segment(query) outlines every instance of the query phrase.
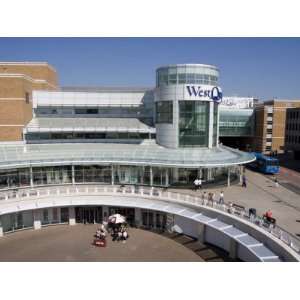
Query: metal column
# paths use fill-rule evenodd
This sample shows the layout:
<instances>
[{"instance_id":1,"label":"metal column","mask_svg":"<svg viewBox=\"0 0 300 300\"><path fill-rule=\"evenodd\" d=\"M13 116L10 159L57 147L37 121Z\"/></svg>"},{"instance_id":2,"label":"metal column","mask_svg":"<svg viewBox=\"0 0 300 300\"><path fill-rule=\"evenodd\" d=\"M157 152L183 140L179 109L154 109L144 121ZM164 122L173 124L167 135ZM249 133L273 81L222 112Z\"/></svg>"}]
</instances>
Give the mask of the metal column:
<instances>
[{"instance_id":1,"label":"metal column","mask_svg":"<svg viewBox=\"0 0 300 300\"><path fill-rule=\"evenodd\" d=\"M230 167L228 167L228 173L227 184L228 188L230 185Z\"/></svg>"},{"instance_id":2,"label":"metal column","mask_svg":"<svg viewBox=\"0 0 300 300\"><path fill-rule=\"evenodd\" d=\"M73 164L72 166L72 183L74 186L75 182L75 168Z\"/></svg>"},{"instance_id":3,"label":"metal column","mask_svg":"<svg viewBox=\"0 0 300 300\"><path fill-rule=\"evenodd\" d=\"M30 169L30 186L33 187L33 170L31 166Z\"/></svg>"},{"instance_id":4,"label":"metal column","mask_svg":"<svg viewBox=\"0 0 300 300\"><path fill-rule=\"evenodd\" d=\"M111 165L111 184L114 185L114 167L115 166Z\"/></svg>"},{"instance_id":5,"label":"metal column","mask_svg":"<svg viewBox=\"0 0 300 300\"><path fill-rule=\"evenodd\" d=\"M152 166L150 166L150 186L153 186L153 175Z\"/></svg>"}]
</instances>

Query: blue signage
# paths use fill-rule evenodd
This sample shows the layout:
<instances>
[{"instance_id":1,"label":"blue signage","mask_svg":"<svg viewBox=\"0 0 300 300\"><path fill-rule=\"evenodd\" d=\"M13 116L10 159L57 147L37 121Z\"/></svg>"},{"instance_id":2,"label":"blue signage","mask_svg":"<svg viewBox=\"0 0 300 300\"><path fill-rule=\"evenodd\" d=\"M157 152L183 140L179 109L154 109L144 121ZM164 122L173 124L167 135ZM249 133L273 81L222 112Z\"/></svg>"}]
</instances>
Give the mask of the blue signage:
<instances>
[{"instance_id":1,"label":"blue signage","mask_svg":"<svg viewBox=\"0 0 300 300\"><path fill-rule=\"evenodd\" d=\"M197 87L195 86L186 85L187 89L190 96L201 97L199 98L206 97L207 97L213 100L214 102L219 103L222 101L222 92L220 88L216 86L210 89L204 88L203 88L200 86Z\"/></svg>"}]
</instances>

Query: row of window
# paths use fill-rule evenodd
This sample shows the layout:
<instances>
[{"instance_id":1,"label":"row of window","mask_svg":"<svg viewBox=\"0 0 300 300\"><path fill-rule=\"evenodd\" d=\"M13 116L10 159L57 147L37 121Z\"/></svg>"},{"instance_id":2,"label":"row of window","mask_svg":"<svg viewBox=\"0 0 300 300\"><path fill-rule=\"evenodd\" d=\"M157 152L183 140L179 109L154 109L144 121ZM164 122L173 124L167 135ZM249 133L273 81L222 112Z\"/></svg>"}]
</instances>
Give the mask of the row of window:
<instances>
[{"instance_id":1,"label":"row of window","mask_svg":"<svg viewBox=\"0 0 300 300\"><path fill-rule=\"evenodd\" d=\"M287 123L286 128L288 130L300 130L300 123Z\"/></svg>"},{"instance_id":2,"label":"row of window","mask_svg":"<svg viewBox=\"0 0 300 300\"><path fill-rule=\"evenodd\" d=\"M300 111L298 110L292 111L294 110L291 110L287 112L287 118L290 119L294 119L292 120L296 119L299 119L300 117Z\"/></svg>"},{"instance_id":3,"label":"row of window","mask_svg":"<svg viewBox=\"0 0 300 300\"><path fill-rule=\"evenodd\" d=\"M55 133L27 133L25 138L29 141L40 140L55 140L78 139L104 139L112 139L116 140L121 139L155 139L155 134L144 133L134 132L57 132Z\"/></svg>"},{"instance_id":4,"label":"row of window","mask_svg":"<svg viewBox=\"0 0 300 300\"><path fill-rule=\"evenodd\" d=\"M217 85L217 83L218 77L211 75L192 73L172 74L168 74L166 71L162 70L163 71L158 71L157 80L157 86L167 85L184 84L198 84L213 85Z\"/></svg>"},{"instance_id":5,"label":"row of window","mask_svg":"<svg viewBox=\"0 0 300 300\"><path fill-rule=\"evenodd\" d=\"M251 127L246 126L244 127L230 126L222 127L220 124L219 131L219 135L223 137L238 136L252 136L253 132Z\"/></svg>"},{"instance_id":6,"label":"row of window","mask_svg":"<svg viewBox=\"0 0 300 300\"><path fill-rule=\"evenodd\" d=\"M28 211L25 211L11 214L7 214L0 216L3 232L14 232L12 231L28 228L32 228L34 223L33 211L32 210ZM69 223L69 207L63 207L59 208L53 207L55 208L47 208L42 210L41 221L42 225L54 224L63 223Z\"/></svg>"},{"instance_id":7,"label":"row of window","mask_svg":"<svg viewBox=\"0 0 300 300\"><path fill-rule=\"evenodd\" d=\"M32 182L33 186L66 184L77 183L94 183L111 184L113 179L114 183L123 184L131 184L150 185L152 180L154 186L165 186L169 184L192 184L194 180L198 177L198 169L193 169L173 168L175 169L157 167L143 166L116 166L92 165L75 165L73 174L72 166L32 167ZM29 168L18 169L0 170L0 189L13 189L21 187L31 187L31 176ZM206 180L212 180L226 173L226 168L214 168L212 169L202 169L202 178Z\"/></svg>"},{"instance_id":8,"label":"row of window","mask_svg":"<svg viewBox=\"0 0 300 300\"><path fill-rule=\"evenodd\" d=\"M295 144L299 143L300 145L300 135L297 136L293 135L287 135L286 138L286 142L289 143Z\"/></svg>"},{"instance_id":9,"label":"row of window","mask_svg":"<svg viewBox=\"0 0 300 300\"><path fill-rule=\"evenodd\" d=\"M111 115L134 114L141 114L143 110L142 108L135 107L131 107L125 106L127 107L100 107L102 108L96 107L79 107L77 108L73 107L67 108L69 107L39 107L35 109L35 113L37 116L42 115L96 115L100 114L107 115Z\"/></svg>"}]
</instances>

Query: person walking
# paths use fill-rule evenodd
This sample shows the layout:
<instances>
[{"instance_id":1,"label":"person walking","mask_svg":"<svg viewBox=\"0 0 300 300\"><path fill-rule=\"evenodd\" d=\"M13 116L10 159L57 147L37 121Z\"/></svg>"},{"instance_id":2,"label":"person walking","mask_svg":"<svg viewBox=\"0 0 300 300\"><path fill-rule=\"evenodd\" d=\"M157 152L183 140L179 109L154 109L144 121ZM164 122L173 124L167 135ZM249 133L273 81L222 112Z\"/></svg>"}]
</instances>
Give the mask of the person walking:
<instances>
[{"instance_id":1,"label":"person walking","mask_svg":"<svg viewBox=\"0 0 300 300\"><path fill-rule=\"evenodd\" d=\"M242 179L242 187L245 187L246 189L247 185L246 178L245 174L243 174Z\"/></svg>"},{"instance_id":2,"label":"person walking","mask_svg":"<svg viewBox=\"0 0 300 300\"><path fill-rule=\"evenodd\" d=\"M210 198L211 196L211 205L213 208L215 200L215 195L212 191L210 194L211 194Z\"/></svg>"},{"instance_id":3,"label":"person walking","mask_svg":"<svg viewBox=\"0 0 300 300\"><path fill-rule=\"evenodd\" d=\"M206 203L207 195L205 191L202 193L201 199L202 201L202 205L206 205Z\"/></svg>"},{"instance_id":4,"label":"person walking","mask_svg":"<svg viewBox=\"0 0 300 300\"><path fill-rule=\"evenodd\" d=\"M198 189L202 189L202 180L201 177L198 181Z\"/></svg>"},{"instance_id":5,"label":"person walking","mask_svg":"<svg viewBox=\"0 0 300 300\"><path fill-rule=\"evenodd\" d=\"M279 186L279 184L277 179L276 176L274 180L275 184L275 187L278 188Z\"/></svg>"},{"instance_id":6,"label":"person walking","mask_svg":"<svg viewBox=\"0 0 300 300\"><path fill-rule=\"evenodd\" d=\"M196 191L198 187L198 180L197 177L194 181L194 187Z\"/></svg>"},{"instance_id":7,"label":"person walking","mask_svg":"<svg viewBox=\"0 0 300 300\"><path fill-rule=\"evenodd\" d=\"M224 192L222 191L221 190L219 200L219 204L224 204Z\"/></svg>"}]
</instances>

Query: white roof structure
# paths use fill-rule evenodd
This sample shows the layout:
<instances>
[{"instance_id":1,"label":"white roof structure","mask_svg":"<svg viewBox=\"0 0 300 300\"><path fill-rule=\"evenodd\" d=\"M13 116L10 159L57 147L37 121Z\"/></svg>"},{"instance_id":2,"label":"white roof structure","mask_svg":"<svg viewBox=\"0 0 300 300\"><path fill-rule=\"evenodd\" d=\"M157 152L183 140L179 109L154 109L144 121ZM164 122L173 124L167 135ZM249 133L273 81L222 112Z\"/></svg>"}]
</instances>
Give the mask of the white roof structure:
<instances>
[{"instance_id":1,"label":"white roof structure","mask_svg":"<svg viewBox=\"0 0 300 300\"><path fill-rule=\"evenodd\" d=\"M110 90L106 90L95 92L61 91L33 91L32 97L33 99L33 109L42 106L59 106L63 107L80 106L84 107L115 106L140 106L146 101L145 96L149 102L149 96L145 94L148 92L144 90ZM149 93L153 93L150 90ZM153 96L149 95L153 98Z\"/></svg>"},{"instance_id":2,"label":"white roof structure","mask_svg":"<svg viewBox=\"0 0 300 300\"><path fill-rule=\"evenodd\" d=\"M54 165L79 164L89 163L102 164L109 164L153 166L190 168L209 167L223 167L248 163L255 160L255 156L253 154L222 146L213 148L181 148L173 149L160 146L155 143L129 144L104 143L62 143L58 144L0 144L0 169L19 167Z\"/></svg>"},{"instance_id":3,"label":"white roof structure","mask_svg":"<svg viewBox=\"0 0 300 300\"><path fill-rule=\"evenodd\" d=\"M45 132L130 132L151 133L155 133L156 131L154 127L151 127L142 122L138 119L134 118L56 118L33 118L28 125L24 128L24 133Z\"/></svg>"}]
</instances>

